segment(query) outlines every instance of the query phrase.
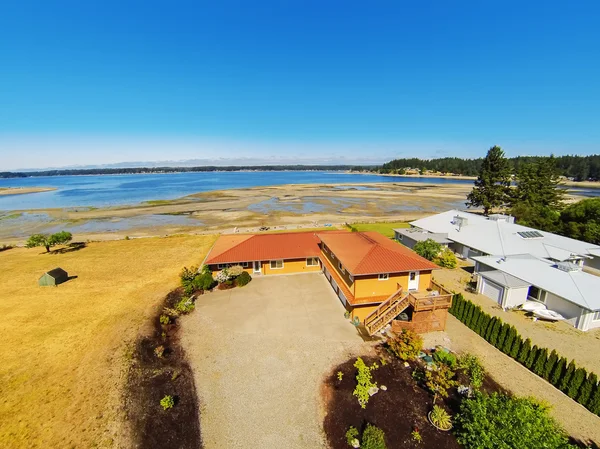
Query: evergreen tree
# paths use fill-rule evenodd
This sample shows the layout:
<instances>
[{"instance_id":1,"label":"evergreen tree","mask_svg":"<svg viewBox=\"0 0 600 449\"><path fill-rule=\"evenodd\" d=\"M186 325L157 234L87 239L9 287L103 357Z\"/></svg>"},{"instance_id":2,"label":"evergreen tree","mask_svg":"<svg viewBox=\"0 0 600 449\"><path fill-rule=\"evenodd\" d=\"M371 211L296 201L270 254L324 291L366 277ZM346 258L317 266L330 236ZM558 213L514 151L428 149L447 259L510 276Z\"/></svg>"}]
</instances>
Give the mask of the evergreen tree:
<instances>
[{"instance_id":1,"label":"evergreen tree","mask_svg":"<svg viewBox=\"0 0 600 449\"><path fill-rule=\"evenodd\" d=\"M548 158L538 159L537 161L520 166L516 175L517 186L512 195L511 206L520 205L526 205L532 208L548 208L551 210L559 210L562 208L565 191L560 188L560 179L559 172L556 167L556 160L553 155Z\"/></svg>"},{"instance_id":2,"label":"evergreen tree","mask_svg":"<svg viewBox=\"0 0 600 449\"><path fill-rule=\"evenodd\" d=\"M597 376L593 373L590 373L586 378L581 387L579 393L579 397L578 395L577 400L581 405L587 406L589 401L596 386L598 382Z\"/></svg>"},{"instance_id":3,"label":"evergreen tree","mask_svg":"<svg viewBox=\"0 0 600 449\"><path fill-rule=\"evenodd\" d=\"M517 360L522 364L525 365L528 357L531 350L531 341L528 337L523 344L522 343L521 347L519 351L518 358Z\"/></svg>"},{"instance_id":4,"label":"evergreen tree","mask_svg":"<svg viewBox=\"0 0 600 449\"><path fill-rule=\"evenodd\" d=\"M459 320L461 320L463 312L464 312L464 300L461 294L458 294L456 298L457 305L456 306L455 317Z\"/></svg>"},{"instance_id":5,"label":"evergreen tree","mask_svg":"<svg viewBox=\"0 0 600 449\"><path fill-rule=\"evenodd\" d=\"M537 345L534 345L531 349L528 356L526 361L525 362L525 366L529 369L531 370L536 359L538 354L538 349Z\"/></svg>"},{"instance_id":6,"label":"evergreen tree","mask_svg":"<svg viewBox=\"0 0 600 449\"><path fill-rule=\"evenodd\" d=\"M567 391L567 395L572 398L575 399L579 394L580 389L586 377L587 371L583 368L577 368L574 373L570 381Z\"/></svg>"},{"instance_id":7,"label":"evergreen tree","mask_svg":"<svg viewBox=\"0 0 600 449\"><path fill-rule=\"evenodd\" d=\"M587 408L593 413L600 415L600 385L597 384L594 388L594 389L590 397L590 399L587 405Z\"/></svg>"},{"instance_id":8,"label":"evergreen tree","mask_svg":"<svg viewBox=\"0 0 600 449\"><path fill-rule=\"evenodd\" d=\"M511 180L511 172L509 163L500 147L494 146L488 152L482 163L477 180L474 182L475 186L467 197L467 207L483 207L485 215L488 215L492 209L505 206L508 202L508 198Z\"/></svg>"},{"instance_id":9,"label":"evergreen tree","mask_svg":"<svg viewBox=\"0 0 600 449\"><path fill-rule=\"evenodd\" d=\"M474 306L474 309L472 317L470 323L468 324L469 328L470 328L476 332L476 325L481 313L481 309L477 306Z\"/></svg>"},{"instance_id":10,"label":"evergreen tree","mask_svg":"<svg viewBox=\"0 0 600 449\"><path fill-rule=\"evenodd\" d=\"M548 351L545 347L539 350L533 366L533 372L542 378L544 374L545 367L548 361Z\"/></svg>"},{"instance_id":11,"label":"evergreen tree","mask_svg":"<svg viewBox=\"0 0 600 449\"><path fill-rule=\"evenodd\" d=\"M513 344L514 339L517 333L515 328L513 327L515 326L509 326L509 329L505 339L503 343L502 351L507 354L509 354Z\"/></svg>"},{"instance_id":12,"label":"evergreen tree","mask_svg":"<svg viewBox=\"0 0 600 449\"><path fill-rule=\"evenodd\" d=\"M473 315L474 304L472 302L468 301L467 303L467 307L465 316L462 322L468 326L468 324L471 320Z\"/></svg>"},{"instance_id":13,"label":"evergreen tree","mask_svg":"<svg viewBox=\"0 0 600 449\"><path fill-rule=\"evenodd\" d=\"M499 336L495 345L498 349L502 350L504 341L505 341L508 332L509 326L508 324L504 323L503 323L500 330Z\"/></svg>"},{"instance_id":14,"label":"evergreen tree","mask_svg":"<svg viewBox=\"0 0 600 449\"><path fill-rule=\"evenodd\" d=\"M491 318L490 318L489 314L485 313L482 313L480 319L478 332L480 336L484 337L486 331L489 324Z\"/></svg>"},{"instance_id":15,"label":"evergreen tree","mask_svg":"<svg viewBox=\"0 0 600 449\"><path fill-rule=\"evenodd\" d=\"M521 336L517 333L515 337L509 354L513 359L517 360L518 358L519 352L523 343Z\"/></svg>"},{"instance_id":16,"label":"evergreen tree","mask_svg":"<svg viewBox=\"0 0 600 449\"><path fill-rule=\"evenodd\" d=\"M550 383L556 387L559 388L560 383L562 379L567 364L567 360L563 357L561 357L556 364L552 372L550 379Z\"/></svg>"},{"instance_id":17,"label":"evergreen tree","mask_svg":"<svg viewBox=\"0 0 600 449\"><path fill-rule=\"evenodd\" d=\"M558 355L556 351L552 350L544 368L543 376L544 378L545 379L549 381L553 369L558 360Z\"/></svg>"},{"instance_id":18,"label":"evergreen tree","mask_svg":"<svg viewBox=\"0 0 600 449\"><path fill-rule=\"evenodd\" d=\"M576 367L574 361L572 360L567 367L563 375L559 385L559 389L564 392L566 393L568 390L571 380L576 369Z\"/></svg>"},{"instance_id":19,"label":"evergreen tree","mask_svg":"<svg viewBox=\"0 0 600 449\"><path fill-rule=\"evenodd\" d=\"M494 324L489 341L493 346L497 345L498 338L502 324L500 320L498 319L497 319Z\"/></svg>"},{"instance_id":20,"label":"evergreen tree","mask_svg":"<svg viewBox=\"0 0 600 449\"><path fill-rule=\"evenodd\" d=\"M485 332L484 337L487 341L491 343L491 338L493 330L498 319L494 316L495 317L491 317L490 322L489 322Z\"/></svg>"}]
</instances>

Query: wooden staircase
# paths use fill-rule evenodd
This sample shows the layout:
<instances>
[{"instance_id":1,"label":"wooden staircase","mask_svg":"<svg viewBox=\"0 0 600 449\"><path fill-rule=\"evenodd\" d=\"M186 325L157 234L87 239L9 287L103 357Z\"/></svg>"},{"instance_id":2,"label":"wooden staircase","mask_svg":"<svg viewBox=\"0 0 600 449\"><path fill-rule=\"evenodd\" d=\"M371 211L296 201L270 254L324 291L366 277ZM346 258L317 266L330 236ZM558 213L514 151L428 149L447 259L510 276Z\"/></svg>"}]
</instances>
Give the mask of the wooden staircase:
<instances>
[{"instance_id":1,"label":"wooden staircase","mask_svg":"<svg viewBox=\"0 0 600 449\"><path fill-rule=\"evenodd\" d=\"M402 287L401 287L393 294L365 319L364 325L369 335L372 335L384 328L389 323L399 314L406 309L409 304L409 297L408 293L404 293Z\"/></svg>"}]
</instances>

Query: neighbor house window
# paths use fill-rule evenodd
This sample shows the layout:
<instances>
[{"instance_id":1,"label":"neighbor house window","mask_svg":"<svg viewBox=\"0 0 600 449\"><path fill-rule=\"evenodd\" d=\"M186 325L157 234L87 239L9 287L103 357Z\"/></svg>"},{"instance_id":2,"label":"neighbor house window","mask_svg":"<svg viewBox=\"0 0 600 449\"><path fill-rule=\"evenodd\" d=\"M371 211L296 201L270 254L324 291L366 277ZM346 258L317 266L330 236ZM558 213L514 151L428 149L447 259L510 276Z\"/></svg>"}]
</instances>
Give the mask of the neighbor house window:
<instances>
[{"instance_id":1,"label":"neighbor house window","mask_svg":"<svg viewBox=\"0 0 600 449\"><path fill-rule=\"evenodd\" d=\"M218 264L218 269L224 269L228 267L228 264Z\"/></svg>"},{"instance_id":2,"label":"neighbor house window","mask_svg":"<svg viewBox=\"0 0 600 449\"><path fill-rule=\"evenodd\" d=\"M528 293L528 296L537 300L541 299L540 298L540 289L534 286L530 286Z\"/></svg>"},{"instance_id":3,"label":"neighbor house window","mask_svg":"<svg viewBox=\"0 0 600 449\"><path fill-rule=\"evenodd\" d=\"M593 319L595 321L600 321L600 311L596 311L594 314Z\"/></svg>"},{"instance_id":4,"label":"neighbor house window","mask_svg":"<svg viewBox=\"0 0 600 449\"><path fill-rule=\"evenodd\" d=\"M318 259L316 258L307 258L306 261L306 265L309 266L317 266L318 264Z\"/></svg>"},{"instance_id":5,"label":"neighbor house window","mask_svg":"<svg viewBox=\"0 0 600 449\"><path fill-rule=\"evenodd\" d=\"M338 264L338 267L341 273L344 274L345 274L345 270L342 264L341 263L340 261Z\"/></svg>"},{"instance_id":6,"label":"neighbor house window","mask_svg":"<svg viewBox=\"0 0 600 449\"><path fill-rule=\"evenodd\" d=\"M389 273L382 273L378 275L378 280L383 281L388 280L389 278Z\"/></svg>"},{"instance_id":7,"label":"neighbor house window","mask_svg":"<svg viewBox=\"0 0 600 449\"><path fill-rule=\"evenodd\" d=\"M403 239L403 235L399 233L398 232L397 236L399 240L402 240Z\"/></svg>"},{"instance_id":8,"label":"neighbor house window","mask_svg":"<svg viewBox=\"0 0 600 449\"><path fill-rule=\"evenodd\" d=\"M274 260L270 261L270 268L273 269L281 269L284 267L284 263L283 260Z\"/></svg>"},{"instance_id":9,"label":"neighbor house window","mask_svg":"<svg viewBox=\"0 0 600 449\"><path fill-rule=\"evenodd\" d=\"M249 264L249 262L241 262L240 265L244 268L248 268Z\"/></svg>"}]
</instances>

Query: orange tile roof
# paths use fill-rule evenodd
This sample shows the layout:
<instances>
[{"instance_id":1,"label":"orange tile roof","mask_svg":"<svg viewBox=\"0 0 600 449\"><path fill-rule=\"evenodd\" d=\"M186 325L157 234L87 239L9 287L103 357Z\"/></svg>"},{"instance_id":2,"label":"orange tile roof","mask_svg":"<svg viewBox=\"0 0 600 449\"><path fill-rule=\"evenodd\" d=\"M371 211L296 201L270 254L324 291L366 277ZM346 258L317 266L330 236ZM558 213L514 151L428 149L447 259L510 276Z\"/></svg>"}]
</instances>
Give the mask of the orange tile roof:
<instances>
[{"instance_id":1,"label":"orange tile roof","mask_svg":"<svg viewBox=\"0 0 600 449\"><path fill-rule=\"evenodd\" d=\"M254 261L318 257L320 253L319 245L320 241L314 231L312 232L305 232L249 235L223 235L219 237L207 257L206 264L231 263Z\"/></svg>"},{"instance_id":2,"label":"orange tile roof","mask_svg":"<svg viewBox=\"0 0 600 449\"><path fill-rule=\"evenodd\" d=\"M352 233L319 233L318 236L330 249L341 262L346 270L353 275L362 275L438 269L438 266L405 247L376 232L354 232Z\"/></svg>"}]
</instances>

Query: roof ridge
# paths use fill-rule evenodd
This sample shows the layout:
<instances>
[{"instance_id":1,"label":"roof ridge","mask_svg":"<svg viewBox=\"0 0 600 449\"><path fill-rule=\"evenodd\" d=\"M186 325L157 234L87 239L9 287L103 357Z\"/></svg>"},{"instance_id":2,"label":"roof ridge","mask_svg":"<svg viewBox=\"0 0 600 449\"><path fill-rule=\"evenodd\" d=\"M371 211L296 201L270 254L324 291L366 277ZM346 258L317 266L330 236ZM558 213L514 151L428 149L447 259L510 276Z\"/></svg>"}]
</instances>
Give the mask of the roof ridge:
<instances>
[{"instance_id":1,"label":"roof ridge","mask_svg":"<svg viewBox=\"0 0 600 449\"><path fill-rule=\"evenodd\" d=\"M362 257L360 261L355 267L355 271L359 271L360 266L361 266L370 254L379 246L381 246L379 244L375 242L375 243L367 253Z\"/></svg>"}]
</instances>

